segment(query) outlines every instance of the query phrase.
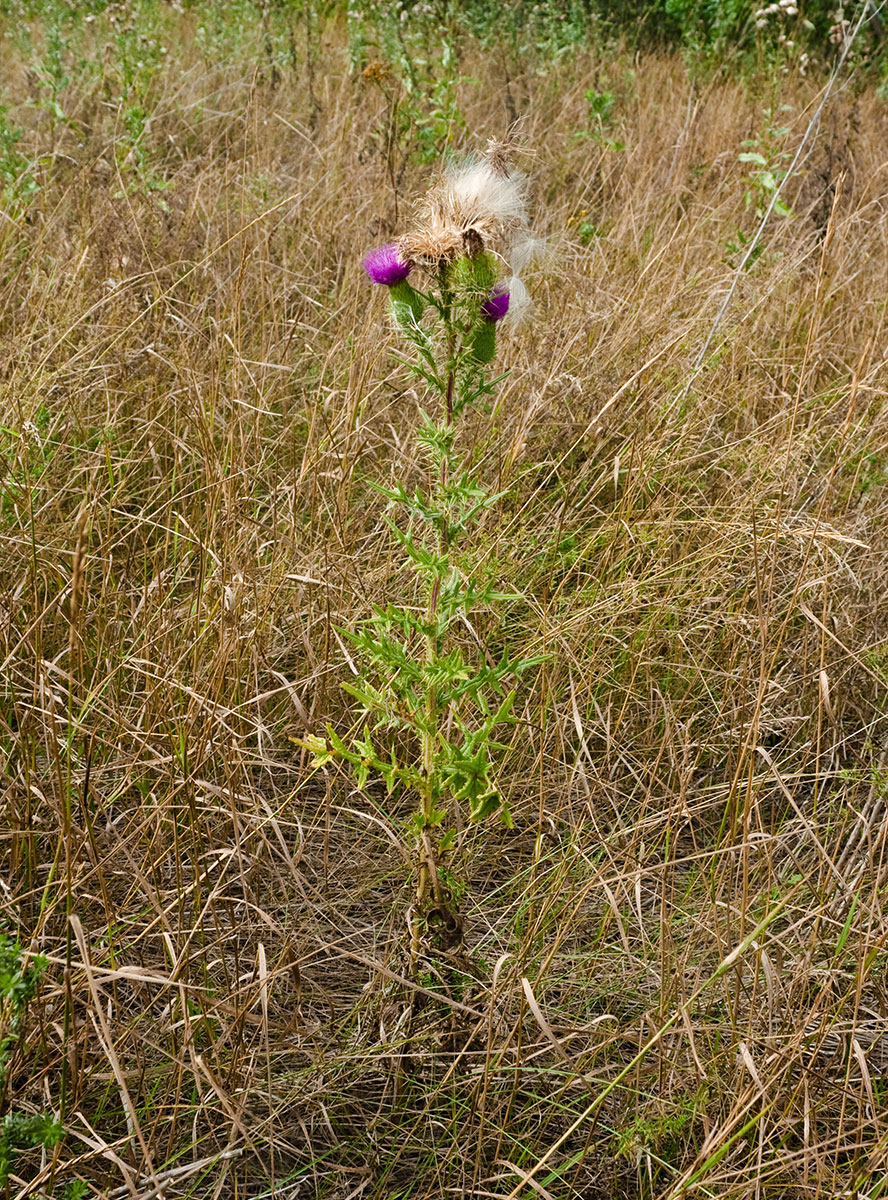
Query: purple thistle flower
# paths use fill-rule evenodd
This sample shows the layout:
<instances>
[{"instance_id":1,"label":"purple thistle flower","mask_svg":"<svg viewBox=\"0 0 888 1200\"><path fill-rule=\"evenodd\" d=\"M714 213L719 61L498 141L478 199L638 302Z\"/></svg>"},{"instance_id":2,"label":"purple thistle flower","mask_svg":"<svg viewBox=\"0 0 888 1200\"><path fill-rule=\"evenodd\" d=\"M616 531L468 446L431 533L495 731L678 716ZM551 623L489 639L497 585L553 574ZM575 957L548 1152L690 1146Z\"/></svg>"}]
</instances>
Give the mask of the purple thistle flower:
<instances>
[{"instance_id":1,"label":"purple thistle flower","mask_svg":"<svg viewBox=\"0 0 888 1200\"><path fill-rule=\"evenodd\" d=\"M484 316L495 322L505 317L509 309L510 293L506 286L501 284L493 288L487 299L482 303L481 310Z\"/></svg>"},{"instance_id":2,"label":"purple thistle flower","mask_svg":"<svg viewBox=\"0 0 888 1200\"><path fill-rule=\"evenodd\" d=\"M368 252L363 261L363 266L368 276L373 283L391 287L404 281L412 269L412 262L405 261L401 258L399 248L396 243L391 243Z\"/></svg>"}]
</instances>

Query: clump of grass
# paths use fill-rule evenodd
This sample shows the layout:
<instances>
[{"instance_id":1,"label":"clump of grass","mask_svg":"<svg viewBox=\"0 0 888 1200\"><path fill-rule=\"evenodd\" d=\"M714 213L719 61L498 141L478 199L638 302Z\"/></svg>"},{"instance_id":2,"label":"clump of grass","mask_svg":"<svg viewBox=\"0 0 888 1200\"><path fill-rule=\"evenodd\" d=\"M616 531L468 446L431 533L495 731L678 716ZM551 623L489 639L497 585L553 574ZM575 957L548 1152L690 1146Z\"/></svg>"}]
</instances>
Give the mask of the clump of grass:
<instances>
[{"instance_id":1,"label":"clump of grass","mask_svg":"<svg viewBox=\"0 0 888 1200\"><path fill-rule=\"evenodd\" d=\"M664 1196L695 1190L731 1199L876 1191L883 1173L885 728L884 562L888 468L882 355L888 258L881 192L883 103L867 83L832 93L803 169L780 184L792 216L771 222L747 271L725 261L725 243L750 226L744 150L780 111L781 152L795 153L821 92L817 71L691 82L681 59L558 41L556 55L523 40L494 54L461 37L448 103L479 136L521 114L534 158L540 231L556 252L529 277L539 318L497 344L497 390L459 419L459 450L491 495L500 493L459 560L463 580L517 597L474 609L456 637L475 662L544 658L522 681L491 762L513 829L491 820L458 828L462 957L426 956L414 978L400 953L399 917L415 899L415 862L403 837L417 800L332 760L321 776L299 743L331 725L346 742L360 657L344 634L392 602L425 614L424 594L387 521L398 513L378 489L428 492L429 464L415 439L429 391L395 355L405 342L369 291L360 256L405 231L405 204L427 181L420 154L386 155L384 95L347 71L346 29L338 19L238 4L230 10L113 7L88 23L66 12L51 51L59 118L45 107L43 18L34 8L3 43L5 123L35 182L0 227L0 737L5 819L0 848L0 911L49 962L9 1076L18 1112L60 1112L65 1078L64 1143L17 1154L10 1193L49 1197L66 1187L132 1195L440 1195ZM406 1042L404 994L427 998L427 1037ZM604 138L589 138L590 90L613 97ZM123 52L141 74L125 96ZM143 34L158 52L135 57Z\"/></svg>"}]
</instances>

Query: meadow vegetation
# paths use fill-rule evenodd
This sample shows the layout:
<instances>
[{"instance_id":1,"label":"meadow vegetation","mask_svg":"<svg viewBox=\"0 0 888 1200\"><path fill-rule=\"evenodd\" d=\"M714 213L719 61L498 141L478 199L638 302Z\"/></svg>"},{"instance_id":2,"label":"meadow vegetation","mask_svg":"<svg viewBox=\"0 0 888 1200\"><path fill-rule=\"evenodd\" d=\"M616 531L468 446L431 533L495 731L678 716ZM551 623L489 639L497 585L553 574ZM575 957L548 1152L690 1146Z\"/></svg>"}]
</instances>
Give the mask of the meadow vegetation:
<instances>
[{"instance_id":1,"label":"meadow vegetation","mask_svg":"<svg viewBox=\"0 0 888 1200\"><path fill-rule=\"evenodd\" d=\"M203 1198L817 1198L888 1195L888 918L888 528L885 307L888 290L888 110L864 32L851 48L819 10L804 38L746 23L733 49L699 41L706 5L664 5L677 44L657 45L643 19L578 6L352 7L231 3L4 4L0 45L0 914L0 1161L8 1197ZM414 885L413 797L316 750L330 728L350 747L364 732L355 634L386 604L418 612L423 588L392 528L387 490L426 488L429 468L413 437L431 398L407 366L384 299L361 271L363 254L399 234L446 153L473 152L516 123L543 252L525 272L533 309L499 337L496 370L509 373L460 423L459 454L491 498L458 550L461 575L495 603L465 607L454 640L474 663L526 660L491 769L512 823L454 818L449 882L464 941L455 951L411 959L408 923ZM397 727L380 744L410 750Z\"/></svg>"}]
</instances>

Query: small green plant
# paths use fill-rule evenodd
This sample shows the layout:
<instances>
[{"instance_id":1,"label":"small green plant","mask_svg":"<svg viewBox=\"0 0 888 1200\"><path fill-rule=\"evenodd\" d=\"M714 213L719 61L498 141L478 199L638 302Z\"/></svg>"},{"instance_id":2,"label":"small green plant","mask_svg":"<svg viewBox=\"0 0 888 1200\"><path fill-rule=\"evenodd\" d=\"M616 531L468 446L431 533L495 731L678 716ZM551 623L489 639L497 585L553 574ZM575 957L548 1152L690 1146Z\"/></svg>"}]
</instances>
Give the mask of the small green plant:
<instances>
[{"instance_id":1,"label":"small green plant","mask_svg":"<svg viewBox=\"0 0 888 1200\"><path fill-rule=\"evenodd\" d=\"M738 156L738 161L748 166L744 196L746 208L753 211L756 218L760 220L786 176L788 164L792 157L792 152L786 148L786 140L790 132L790 126L776 124L774 110L770 106L764 110L764 124L762 133L742 143L745 148ZM795 215L790 207L778 195L772 210L779 216L791 218Z\"/></svg>"},{"instance_id":2,"label":"small green plant","mask_svg":"<svg viewBox=\"0 0 888 1200\"><path fill-rule=\"evenodd\" d=\"M89 1187L85 1181L78 1179L68 1182L62 1193L62 1200L84 1200L89 1193Z\"/></svg>"},{"instance_id":3,"label":"small green plant","mask_svg":"<svg viewBox=\"0 0 888 1200\"><path fill-rule=\"evenodd\" d=\"M423 936L429 934L446 947L460 943L459 885L447 860L455 845L455 810L460 809L471 823L496 815L510 825L509 809L496 781L495 756L506 748L495 740L498 728L511 721L515 679L536 661L468 650L460 634L474 617L508 598L492 584L472 580L469 547L487 511L501 498L485 489L471 455L460 447L459 422L491 394L496 382L486 374L495 353L498 322L522 299L523 286L516 277L499 284L495 249L521 253L515 244L526 238L524 179L511 169L508 143L493 143L485 158L451 170L427 196L419 222L403 239L369 254L364 265L372 281L388 288L393 319L413 352L403 363L427 386L432 412L422 412L416 439L429 471L427 488L374 486L390 503L393 514L386 522L412 570L420 597L378 608L355 629L343 631L359 653L360 673L345 689L361 704L363 730L345 739L329 726L326 738L307 739L319 766L337 758L350 764L360 788L373 776L384 781L388 794L409 793L417 803L409 825L416 850L416 889L411 928L414 970ZM426 275L426 287L414 287L407 278L415 267Z\"/></svg>"},{"instance_id":4,"label":"small green plant","mask_svg":"<svg viewBox=\"0 0 888 1200\"><path fill-rule=\"evenodd\" d=\"M599 92L594 89L589 89L584 93L588 106L589 128L577 131L575 137L589 139L615 152L625 151L625 143L609 136L609 132L616 100L615 93L608 91Z\"/></svg>"},{"instance_id":5,"label":"small green plant","mask_svg":"<svg viewBox=\"0 0 888 1200\"><path fill-rule=\"evenodd\" d=\"M21 1039L28 1007L46 970L47 962L43 956L34 956L25 966L21 945L0 931L0 1098L5 1103L9 1079L9 1067L12 1056ZM5 1188L18 1151L40 1147L51 1148L59 1142L64 1134L62 1128L49 1114L29 1114L8 1110L0 1121L0 1186Z\"/></svg>"},{"instance_id":6,"label":"small green plant","mask_svg":"<svg viewBox=\"0 0 888 1200\"><path fill-rule=\"evenodd\" d=\"M14 212L21 211L35 193L39 191L39 185L33 173L33 163L21 152L19 145L23 132L9 121L6 108L0 105L0 198L4 207Z\"/></svg>"},{"instance_id":7,"label":"small green plant","mask_svg":"<svg viewBox=\"0 0 888 1200\"><path fill-rule=\"evenodd\" d=\"M48 964L43 956L35 956L26 967L22 965L22 950L20 944L10 939L7 934L0 932L0 1087L6 1088L9 1063L13 1051L20 1037L28 1004L33 998Z\"/></svg>"},{"instance_id":8,"label":"small green plant","mask_svg":"<svg viewBox=\"0 0 888 1200\"><path fill-rule=\"evenodd\" d=\"M615 1153L617 1157L640 1164L646 1161L646 1173L652 1183L659 1173L657 1167L666 1167L673 1171L676 1162L681 1161L684 1146L688 1141L699 1111L706 1107L707 1089L704 1084L694 1096L682 1096L673 1110L636 1115L631 1122L615 1131Z\"/></svg>"},{"instance_id":9,"label":"small green plant","mask_svg":"<svg viewBox=\"0 0 888 1200\"><path fill-rule=\"evenodd\" d=\"M750 165L744 198L747 208L753 209L757 218L761 218L784 176L782 172L759 151L745 151L738 156L738 161ZM780 216L790 217L794 215L791 208L778 196L774 204L774 211Z\"/></svg>"},{"instance_id":10,"label":"small green plant","mask_svg":"<svg viewBox=\"0 0 888 1200\"><path fill-rule=\"evenodd\" d=\"M121 160L121 167L127 166L132 169L137 179L146 192L155 192L163 190L169 186L167 181L162 178L154 171L149 154L146 148L146 141L151 119L141 104L134 104L122 110L122 117L125 133L121 139L124 150Z\"/></svg>"},{"instance_id":11,"label":"small green plant","mask_svg":"<svg viewBox=\"0 0 888 1200\"><path fill-rule=\"evenodd\" d=\"M0 1122L0 1186L6 1186L18 1152L41 1147L50 1149L59 1143L63 1136L63 1128L48 1114L26 1114L19 1112L9 1112Z\"/></svg>"},{"instance_id":12,"label":"small green plant","mask_svg":"<svg viewBox=\"0 0 888 1200\"><path fill-rule=\"evenodd\" d=\"M148 25L143 26L128 25L116 32L108 49L114 48L106 67L105 84L109 97L117 108L118 120L115 142L115 156L119 173L127 183L120 195L136 192L157 193L167 189L168 183L157 170L156 152L151 146L151 122L155 105L152 92L153 82L167 52L159 31ZM167 206L162 199L157 198L158 207L165 210Z\"/></svg>"},{"instance_id":13,"label":"small green plant","mask_svg":"<svg viewBox=\"0 0 888 1200\"><path fill-rule=\"evenodd\" d=\"M439 158L442 152L452 144L455 134L465 129L465 121L459 108L457 93L461 80L456 67L456 60L452 45L445 41L442 46L441 72L423 93L425 104L416 104L415 93L410 96L409 114L417 145L419 161L429 163Z\"/></svg>"},{"instance_id":14,"label":"small green plant","mask_svg":"<svg viewBox=\"0 0 888 1200\"><path fill-rule=\"evenodd\" d=\"M45 31L44 56L35 73L41 92L39 106L49 115L52 139L58 124L68 125L68 118L60 99L71 81L65 61L70 48L70 40L63 32L63 23L64 19L61 8L58 12L52 10Z\"/></svg>"},{"instance_id":15,"label":"small green plant","mask_svg":"<svg viewBox=\"0 0 888 1200\"><path fill-rule=\"evenodd\" d=\"M789 131L788 126L774 126L771 108L765 111L765 125L763 133L742 143L745 149L738 154L738 161L747 167L744 180L744 205L759 222L769 209L778 217L792 219L796 214L777 192L786 176L788 163L793 154L783 146ZM754 236L739 229L734 238L726 241L725 248L728 258L745 254ZM758 240L744 261L747 271L760 256L766 247Z\"/></svg>"}]
</instances>

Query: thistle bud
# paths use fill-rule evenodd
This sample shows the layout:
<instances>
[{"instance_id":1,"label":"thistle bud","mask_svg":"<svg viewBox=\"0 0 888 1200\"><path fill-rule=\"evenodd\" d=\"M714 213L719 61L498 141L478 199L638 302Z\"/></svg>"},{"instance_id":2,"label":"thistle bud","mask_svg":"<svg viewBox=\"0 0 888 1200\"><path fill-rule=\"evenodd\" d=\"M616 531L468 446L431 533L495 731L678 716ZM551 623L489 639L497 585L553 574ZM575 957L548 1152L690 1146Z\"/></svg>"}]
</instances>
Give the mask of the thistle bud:
<instances>
[{"instance_id":1,"label":"thistle bud","mask_svg":"<svg viewBox=\"0 0 888 1200\"><path fill-rule=\"evenodd\" d=\"M497 270L496 261L490 253L483 253L475 257L461 256L454 261L450 268L448 282L455 292L470 295L487 295L495 282Z\"/></svg>"},{"instance_id":2,"label":"thistle bud","mask_svg":"<svg viewBox=\"0 0 888 1200\"><path fill-rule=\"evenodd\" d=\"M495 351L496 329L494 321L485 319L474 332L472 342L472 354L475 360L482 364L487 364L493 359Z\"/></svg>"},{"instance_id":3,"label":"thistle bud","mask_svg":"<svg viewBox=\"0 0 888 1200\"><path fill-rule=\"evenodd\" d=\"M510 302L510 290L503 285L499 285L492 290L481 307L482 314L491 322L499 321L508 314Z\"/></svg>"}]
</instances>

